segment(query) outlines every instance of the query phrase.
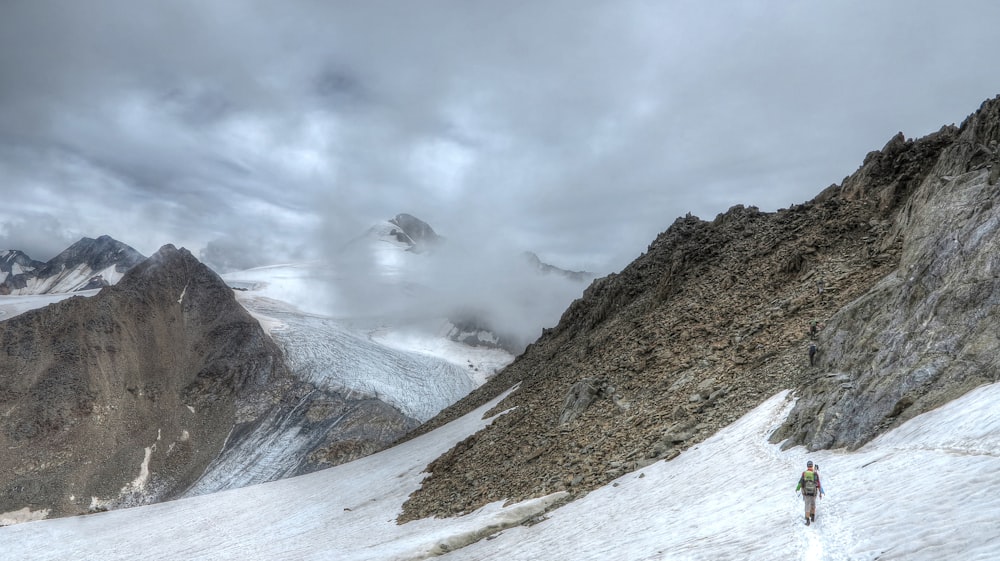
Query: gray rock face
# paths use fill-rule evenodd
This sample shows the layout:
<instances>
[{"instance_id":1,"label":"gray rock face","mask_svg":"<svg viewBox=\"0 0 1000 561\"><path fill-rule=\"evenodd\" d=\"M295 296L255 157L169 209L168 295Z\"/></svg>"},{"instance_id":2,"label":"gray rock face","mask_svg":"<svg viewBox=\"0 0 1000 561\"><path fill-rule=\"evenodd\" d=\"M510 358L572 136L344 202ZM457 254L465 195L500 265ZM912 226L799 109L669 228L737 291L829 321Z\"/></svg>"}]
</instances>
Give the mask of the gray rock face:
<instances>
[{"instance_id":1,"label":"gray rock face","mask_svg":"<svg viewBox=\"0 0 1000 561\"><path fill-rule=\"evenodd\" d=\"M184 492L184 496L195 496L299 475L347 462L379 451L416 426L417 422L376 398L352 398L333 392L328 392L300 382L294 382L277 391L280 386L267 389L268 393L274 394L276 403L256 418L236 425L219 454L194 484Z\"/></svg>"},{"instance_id":2,"label":"gray rock face","mask_svg":"<svg viewBox=\"0 0 1000 561\"><path fill-rule=\"evenodd\" d=\"M571 387L564 401L563 409L560 415L558 424L563 425L572 421L579 417L598 397L602 393L603 385L600 381L592 378L587 378L576 383Z\"/></svg>"},{"instance_id":3,"label":"gray rock face","mask_svg":"<svg viewBox=\"0 0 1000 561\"><path fill-rule=\"evenodd\" d=\"M980 112L966 122L938 157L924 166L930 172L922 176L913 191L894 212L893 228L903 238L902 255L898 268L864 296L843 309L831 319L818 340L824 351L819 376L806 384L787 424L774 436L774 440L789 439L788 444L804 444L810 448L857 447L883 431L961 395L978 385L1000 380L1000 228L1000 194L990 182L990 171L986 164L997 155L979 147L995 146L1000 135L1000 99L984 105Z\"/></svg>"}]
</instances>

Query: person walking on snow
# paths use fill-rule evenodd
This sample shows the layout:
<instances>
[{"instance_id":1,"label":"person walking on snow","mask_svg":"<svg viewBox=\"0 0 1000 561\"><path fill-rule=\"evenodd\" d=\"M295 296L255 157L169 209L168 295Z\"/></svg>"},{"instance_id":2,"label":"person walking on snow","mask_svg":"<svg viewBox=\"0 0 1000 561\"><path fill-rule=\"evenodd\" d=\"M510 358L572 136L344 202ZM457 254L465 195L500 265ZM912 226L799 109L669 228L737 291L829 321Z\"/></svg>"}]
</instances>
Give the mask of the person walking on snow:
<instances>
[{"instance_id":1,"label":"person walking on snow","mask_svg":"<svg viewBox=\"0 0 1000 561\"><path fill-rule=\"evenodd\" d=\"M815 519L816 503L816 497L822 493L821 486L818 474L814 470L813 462L811 460L807 462L807 470L803 472L796 487L796 492L801 492L804 502L805 512L805 524L808 526Z\"/></svg>"}]
</instances>

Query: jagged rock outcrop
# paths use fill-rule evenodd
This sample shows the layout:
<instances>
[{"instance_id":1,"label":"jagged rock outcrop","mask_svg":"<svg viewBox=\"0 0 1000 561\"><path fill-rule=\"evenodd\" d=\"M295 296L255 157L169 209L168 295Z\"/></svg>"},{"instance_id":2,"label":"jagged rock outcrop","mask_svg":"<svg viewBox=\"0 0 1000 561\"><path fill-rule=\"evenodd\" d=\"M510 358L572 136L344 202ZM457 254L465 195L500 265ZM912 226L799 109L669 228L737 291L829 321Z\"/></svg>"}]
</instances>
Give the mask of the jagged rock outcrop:
<instances>
[{"instance_id":1,"label":"jagged rock outcrop","mask_svg":"<svg viewBox=\"0 0 1000 561\"><path fill-rule=\"evenodd\" d=\"M1000 98L987 103L960 127L932 135L936 144L945 136L951 139L924 168L929 172L914 177L911 193L898 207L892 227L904 239L899 267L869 292L833 316L819 340L824 350L821 375L807 382L786 425L774 435L773 441L788 440L786 445L803 444L810 448L857 447L882 432L959 396L978 385L1000 380L1000 246L1000 187L990 182L992 170L1000 166L996 147L1000 139ZM922 141L909 143L914 151ZM886 196L875 188L875 196Z\"/></svg>"},{"instance_id":2,"label":"jagged rock outcrop","mask_svg":"<svg viewBox=\"0 0 1000 561\"><path fill-rule=\"evenodd\" d=\"M920 140L907 140L898 134L881 151L870 153L858 171L807 203L769 214L738 205L709 223L689 215L679 219L622 272L595 281L550 330L490 382L416 431L427 431L515 386L519 388L490 412L510 411L430 465L431 474L405 504L400 520L465 512L497 500L518 500L563 490L579 495L653 461L672 458L782 389L795 388L800 404L775 439L815 446L857 445L906 418L950 399L980 383L997 379L997 314L997 188L990 180L997 166L994 143L1000 122L1000 97L989 101L959 127L948 127ZM601 379L611 391L574 408L582 381ZM817 366L810 366L806 348L818 345Z\"/></svg>"},{"instance_id":3,"label":"jagged rock outcrop","mask_svg":"<svg viewBox=\"0 0 1000 561\"><path fill-rule=\"evenodd\" d=\"M374 399L355 399L315 388L291 375L280 350L217 275L185 250L168 245L126 273L120 282L91 297L74 297L0 321L0 450L0 513L19 511L61 516L164 500L188 491L197 481L199 490L225 488L227 481L205 481L204 474L208 466L227 466L237 470L265 469L253 463L253 439L302 437L289 462L260 462L279 472L261 474L263 480L302 473L358 456L384 446L415 423L392 408Z\"/></svg>"}]
</instances>

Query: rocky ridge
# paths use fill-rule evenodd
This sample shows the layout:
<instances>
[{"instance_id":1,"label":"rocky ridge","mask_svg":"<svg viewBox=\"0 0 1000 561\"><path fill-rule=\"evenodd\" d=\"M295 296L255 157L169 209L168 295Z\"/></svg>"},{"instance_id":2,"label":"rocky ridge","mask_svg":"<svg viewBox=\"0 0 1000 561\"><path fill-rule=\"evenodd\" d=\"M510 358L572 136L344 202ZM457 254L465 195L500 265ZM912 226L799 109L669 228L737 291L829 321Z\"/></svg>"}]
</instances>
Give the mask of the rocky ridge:
<instances>
[{"instance_id":1,"label":"rocky ridge","mask_svg":"<svg viewBox=\"0 0 1000 561\"><path fill-rule=\"evenodd\" d=\"M517 501L566 489L577 496L657 460L672 459L782 389L796 388L800 403L774 439L816 446L857 446L918 412L932 408L985 381L998 379L997 361L988 354L997 348L998 250L996 214L1000 97L988 101L959 127L952 126L915 141L896 135L882 150L870 153L858 171L806 203L770 214L738 205L708 222L689 215L679 219L622 272L595 281L543 336L491 381L416 431L421 433L457 417L513 386L519 388L490 413L508 412L428 466L429 476L405 505L399 521L467 512L496 500ZM808 345L818 345L817 365L809 366Z\"/></svg>"},{"instance_id":2,"label":"rocky ridge","mask_svg":"<svg viewBox=\"0 0 1000 561\"><path fill-rule=\"evenodd\" d=\"M905 240L898 266L864 296L838 312L829 323L823 337L825 351L822 373L801 387L800 397L786 425L771 439L816 448L857 447L884 431L961 395L979 385L1000 381L998 326L1000 322L1000 209L998 202L1000 166L1000 101L993 99L965 121L959 129L948 126L926 140L945 144L938 157L913 156L916 144L895 137L888 150L905 169L929 169L928 173L899 174L904 179L883 190L880 204L893 214L892 229ZM885 155L870 158L844 187L846 196L860 196L874 168L884 165Z\"/></svg>"}]
</instances>

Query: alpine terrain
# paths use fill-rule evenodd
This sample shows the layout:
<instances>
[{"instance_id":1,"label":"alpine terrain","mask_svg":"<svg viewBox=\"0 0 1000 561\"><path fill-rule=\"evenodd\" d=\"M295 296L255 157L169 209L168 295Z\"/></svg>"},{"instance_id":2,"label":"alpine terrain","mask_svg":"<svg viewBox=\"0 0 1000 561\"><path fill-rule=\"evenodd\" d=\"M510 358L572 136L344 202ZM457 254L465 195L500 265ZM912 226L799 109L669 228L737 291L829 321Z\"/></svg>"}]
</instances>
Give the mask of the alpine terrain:
<instances>
[{"instance_id":1,"label":"alpine terrain","mask_svg":"<svg viewBox=\"0 0 1000 561\"><path fill-rule=\"evenodd\" d=\"M339 269L312 264L267 267L218 276L183 249L166 246L148 260L108 236L80 241L44 265L14 250L4 253L18 291L0 301L3 352L0 356L4 434L0 442L19 452L2 457L0 510L11 521L85 513L207 493L298 475L377 452L471 391L513 358L493 333L447 317L450 309L421 309L432 331L414 330L415 317L377 315L347 319L328 305L329 285L378 284L404 298L415 289L426 295L439 275L419 276L426 263L407 263L408 254L419 260L441 239L429 225L404 213L364 236L355 248L382 268Z\"/></svg>"},{"instance_id":2,"label":"alpine terrain","mask_svg":"<svg viewBox=\"0 0 1000 561\"><path fill-rule=\"evenodd\" d=\"M3 405L1 447L11 452L0 456L0 512L15 513L11 520L76 514L152 502L187 494L197 494L304 473L375 452L476 386L466 367L382 347L323 320L306 321L270 303L272 315L283 319L282 334L297 334L286 354L278 344L289 340L278 334L273 339L236 299L232 288L185 250L167 246L126 272L119 283L90 296L64 299L43 308L30 310L0 322L0 401ZM392 381L389 396L410 395L418 387L427 388L422 401L407 400L402 411L349 382L356 378L372 385L377 374Z\"/></svg>"},{"instance_id":3,"label":"alpine terrain","mask_svg":"<svg viewBox=\"0 0 1000 561\"><path fill-rule=\"evenodd\" d=\"M550 328L494 376L475 378L474 367L457 370L471 379L469 393L450 406L427 407L381 368L388 337L369 326L369 354L354 332L328 314L307 325L286 303L276 302L248 271L226 284L184 250L166 247L93 297L71 299L0 322L1 449L4 496L0 510L51 508L54 515L76 513L103 501L126 502L136 489L163 489L162 498L207 485L183 500L68 519L39 521L0 529L6 550L24 559L129 559L141 548L148 559L667 559L994 559L1000 555L995 526L1000 500L983 481L1000 468L1000 357L1000 102L997 95L960 123L915 140L897 133L840 183L823 189L811 200L771 213L739 205L708 221L689 215L677 219L622 271L593 281ZM299 476L212 494L242 469L264 469L282 462L259 452L278 448L271 438L328 434L342 414L377 392L377 413L410 430L392 446L368 457ZM816 523L806 528L794 486L807 458L821 464L825 490ZM340 456L345 445L326 441L304 456L319 463ZM406 372L425 380L453 371L418 364ZM295 416L308 420L293 431L273 430ZM354 394L350 371L369 387ZM121 450L111 463L100 451Z\"/></svg>"},{"instance_id":4,"label":"alpine terrain","mask_svg":"<svg viewBox=\"0 0 1000 561\"><path fill-rule=\"evenodd\" d=\"M1000 380L1000 209L998 201L1000 165L1000 96L988 101L962 123L913 141L896 134L880 151L870 152L858 170L809 201L771 214L738 205L708 222L689 215L678 219L623 271L595 281L558 322L496 377L416 431L420 434L458 417L513 387L518 388L491 412L512 410L429 465L430 475L405 505L400 520L465 513L497 500L518 501L563 490L579 497L629 472L660 460L672 460L785 388L794 389L800 400L772 441L814 449L838 447L856 448L916 415L934 409L980 385ZM815 366L810 366L809 344L816 344Z\"/></svg>"}]
</instances>

